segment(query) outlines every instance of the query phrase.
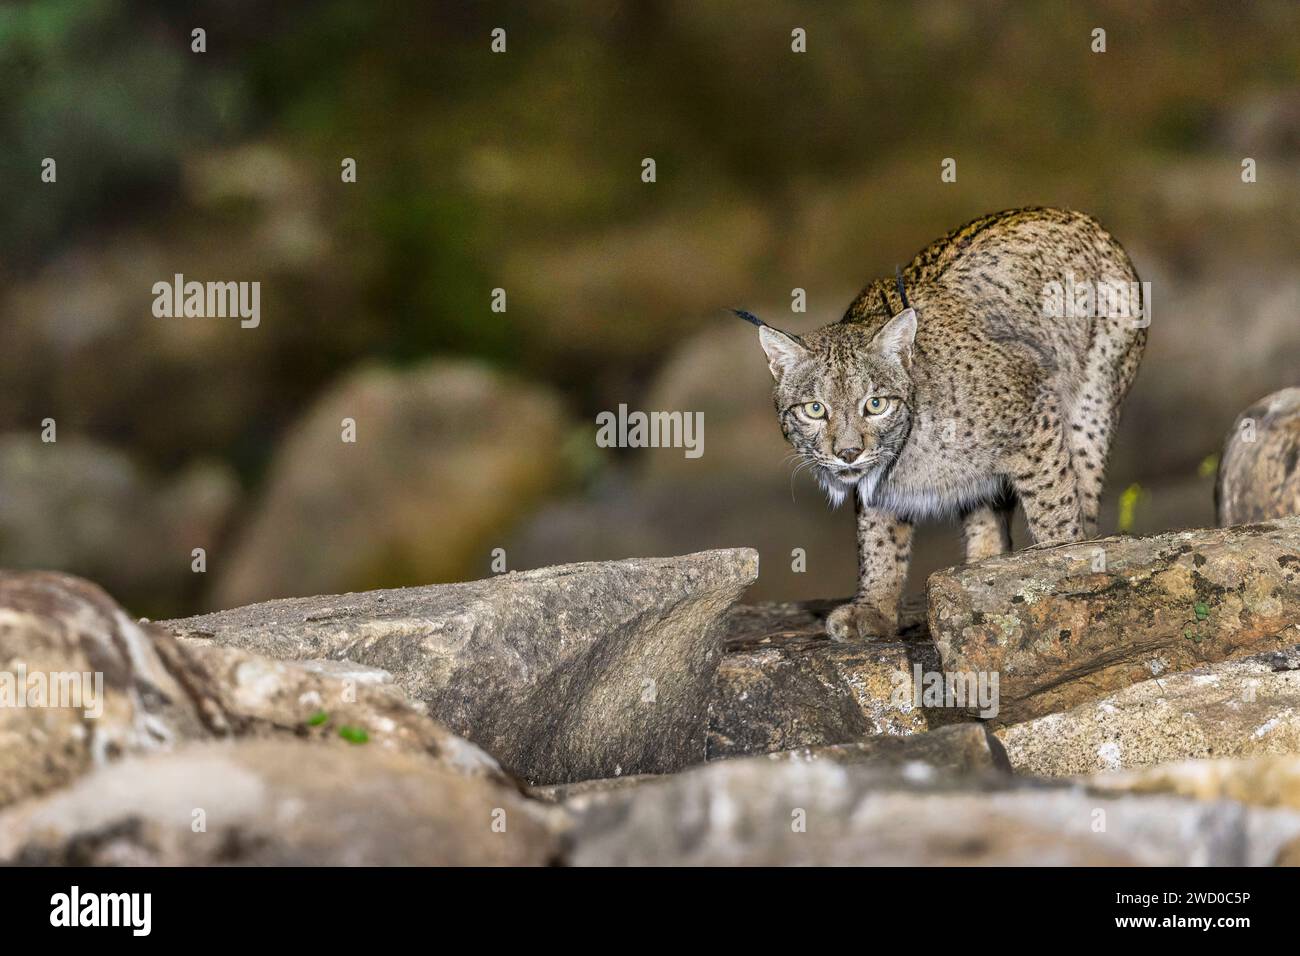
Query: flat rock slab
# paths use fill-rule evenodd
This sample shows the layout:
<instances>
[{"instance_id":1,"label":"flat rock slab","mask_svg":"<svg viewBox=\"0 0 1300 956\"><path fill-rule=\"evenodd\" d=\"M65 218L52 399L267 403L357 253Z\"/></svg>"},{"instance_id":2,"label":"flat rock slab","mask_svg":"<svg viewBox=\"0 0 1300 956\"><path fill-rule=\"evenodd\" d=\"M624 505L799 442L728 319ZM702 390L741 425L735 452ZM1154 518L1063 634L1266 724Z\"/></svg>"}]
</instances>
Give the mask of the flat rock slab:
<instances>
[{"instance_id":1,"label":"flat rock slab","mask_svg":"<svg viewBox=\"0 0 1300 956\"><path fill-rule=\"evenodd\" d=\"M837 764L868 765L879 768L907 768L913 773L937 771L950 775L1008 773L1011 768L1001 743L982 723L973 722L949 726L930 732L904 736L877 735L852 743L800 748L766 754L763 759L781 762L805 762L824 761ZM639 775L569 784L530 788L529 795L547 802L562 802L589 795L628 790L665 781L663 775Z\"/></svg>"},{"instance_id":2,"label":"flat rock slab","mask_svg":"<svg viewBox=\"0 0 1300 956\"><path fill-rule=\"evenodd\" d=\"M564 805L575 818L568 860L575 865L1268 865L1300 836L1300 812L1247 806L1231 801L1206 802L1161 795L1103 795L1075 786L1047 785L1000 776L984 779L948 776L923 765L889 768L818 761L802 762L752 758L722 761L632 788L576 796Z\"/></svg>"},{"instance_id":3,"label":"flat rock slab","mask_svg":"<svg viewBox=\"0 0 1300 956\"><path fill-rule=\"evenodd\" d=\"M1300 753L1300 647L1207 666L1143 681L1103 699L1000 729L998 733L1016 772L1055 777L1131 769L1187 759Z\"/></svg>"},{"instance_id":4,"label":"flat rock slab","mask_svg":"<svg viewBox=\"0 0 1300 956\"><path fill-rule=\"evenodd\" d=\"M735 606L726 617L725 655L719 667L709 711L708 758L712 759L852 742L874 734L915 734L965 717L951 710L918 707L915 693L909 695L916 666L927 672L939 669L939 657L926 632L923 608L905 607L899 640L885 642L835 643L825 633L825 616L842 601L793 602Z\"/></svg>"},{"instance_id":5,"label":"flat rock slab","mask_svg":"<svg viewBox=\"0 0 1300 956\"><path fill-rule=\"evenodd\" d=\"M767 754L767 759L778 761L826 761L843 764L868 764L880 767L906 767L919 764L951 774L1010 772L1012 768L1002 743L983 723L971 722L945 726L932 731L905 736L875 735L855 742L814 747L805 747Z\"/></svg>"},{"instance_id":6,"label":"flat rock slab","mask_svg":"<svg viewBox=\"0 0 1300 956\"><path fill-rule=\"evenodd\" d=\"M677 557L568 565L508 574L475 582L274 601L167 623L175 634L253 650L280 659L327 658L381 668L436 718L489 752L530 783L557 783L635 773L671 772L704 759L708 701L721 651L721 617L757 575L757 552L740 548Z\"/></svg>"},{"instance_id":7,"label":"flat rock slab","mask_svg":"<svg viewBox=\"0 0 1300 956\"><path fill-rule=\"evenodd\" d=\"M510 788L481 776L465 776L420 755L362 747L346 749L284 739L191 744L170 753L126 760L89 775L66 790L21 804L0 815L0 865L268 865L272 866L433 865L546 865L558 860L564 820Z\"/></svg>"},{"instance_id":8,"label":"flat rock slab","mask_svg":"<svg viewBox=\"0 0 1300 956\"><path fill-rule=\"evenodd\" d=\"M999 723L1011 723L1063 710L1153 676L1290 645L1296 641L1300 619L1300 517L1232 528L1184 531L1141 538L1113 537L1052 548L1019 552L936 573L928 580L929 624L946 672L998 674L1000 689Z\"/></svg>"}]
</instances>

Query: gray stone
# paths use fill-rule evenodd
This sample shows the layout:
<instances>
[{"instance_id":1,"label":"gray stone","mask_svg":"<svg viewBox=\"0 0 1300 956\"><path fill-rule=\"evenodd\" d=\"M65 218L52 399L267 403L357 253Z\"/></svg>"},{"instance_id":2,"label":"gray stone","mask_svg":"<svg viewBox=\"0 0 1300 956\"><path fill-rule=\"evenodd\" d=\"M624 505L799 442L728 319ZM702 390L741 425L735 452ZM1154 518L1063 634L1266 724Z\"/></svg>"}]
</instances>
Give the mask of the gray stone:
<instances>
[{"instance_id":1,"label":"gray stone","mask_svg":"<svg viewBox=\"0 0 1300 956\"><path fill-rule=\"evenodd\" d=\"M1300 388L1287 388L1265 397L1239 415L1225 441L1219 468L1216 496L1219 525L1229 526L1300 514Z\"/></svg>"},{"instance_id":2,"label":"gray stone","mask_svg":"<svg viewBox=\"0 0 1300 956\"><path fill-rule=\"evenodd\" d=\"M82 775L130 755L169 750L186 742L232 737L266 737L325 741L340 749L359 747L416 754L452 772L487 778L517 790L519 784L486 753L437 724L379 671L346 664L334 669L317 663L279 662L251 652L202 641L180 641L157 626L131 620L99 587L70 576L44 572L0 573L0 807L66 785ZM61 688L58 698L48 690L39 700L31 696L36 687ZM82 676L80 681L55 680L57 675Z\"/></svg>"},{"instance_id":3,"label":"gray stone","mask_svg":"<svg viewBox=\"0 0 1300 956\"><path fill-rule=\"evenodd\" d=\"M1203 802L1168 796L1102 795L1077 787L1016 782L1013 778L952 777L918 763L894 769L820 761L795 762L758 757L719 762L628 789L579 795L564 805L575 816L570 862L579 865L1257 865L1272 863L1288 843L1300 836L1300 812L1249 807L1231 801Z\"/></svg>"},{"instance_id":4,"label":"gray stone","mask_svg":"<svg viewBox=\"0 0 1300 956\"><path fill-rule=\"evenodd\" d=\"M1174 794L1201 800L1232 800L1257 806L1280 807L1300 810L1300 755L1291 753L1245 759L1205 759L1180 761L1133 770L1098 774L1080 780L1093 791L1133 794Z\"/></svg>"},{"instance_id":5,"label":"gray stone","mask_svg":"<svg viewBox=\"0 0 1300 956\"><path fill-rule=\"evenodd\" d=\"M915 773L919 765L952 774L973 774L1010 772L1010 765L1000 741L981 723L966 723L908 736L875 735L853 743L800 748L766 754L766 759L773 761L798 762L823 761L841 764L866 764L879 768L900 768L910 766ZM530 788L530 796L549 802L561 802L587 795L625 790L665 780L664 775L634 775L622 777Z\"/></svg>"},{"instance_id":6,"label":"gray stone","mask_svg":"<svg viewBox=\"0 0 1300 956\"><path fill-rule=\"evenodd\" d=\"M672 558L569 565L514 573L476 582L277 601L167 623L176 634L249 649L279 659L342 658L386 670L411 697L427 704L430 714L497 757L505 766L536 785L637 773L672 771L704 759L708 699L720 654L720 617L757 575L756 553L741 548Z\"/></svg>"},{"instance_id":7,"label":"gray stone","mask_svg":"<svg viewBox=\"0 0 1300 956\"><path fill-rule=\"evenodd\" d=\"M1010 772L1011 766L1002 743L983 723L972 722L952 725L908 736L875 735L855 742L813 747L805 747L768 754L766 759L780 761L827 761L844 764L868 764L880 767L904 767L915 764L923 764L938 770L951 773Z\"/></svg>"},{"instance_id":8,"label":"gray stone","mask_svg":"<svg viewBox=\"0 0 1300 956\"><path fill-rule=\"evenodd\" d=\"M384 671L344 662L324 661L279 661L241 649L221 646L210 641L182 640L177 663L191 692L202 697L216 736L255 737L286 737L327 742L344 747L364 744L370 748L424 754L463 774L485 776L516 788L518 784L491 756L428 717L424 705L411 701Z\"/></svg>"},{"instance_id":9,"label":"gray stone","mask_svg":"<svg viewBox=\"0 0 1300 956\"><path fill-rule=\"evenodd\" d=\"M899 639L891 642L836 643L825 634L825 615L842 601L739 605L727 613L725 655L718 670L709 718L708 754L710 759L851 742L875 734L914 734L961 718L954 711L914 706L914 695L894 693L903 682L910 688L915 665L929 672L939 668L938 654L926 633L923 610L917 605L905 606Z\"/></svg>"},{"instance_id":10,"label":"gray stone","mask_svg":"<svg viewBox=\"0 0 1300 956\"><path fill-rule=\"evenodd\" d=\"M131 619L97 586L71 576L45 572L0 572L0 703L0 806L61 786L93 768L127 754L166 749L181 739L208 734L202 704L176 676L168 660L177 650L170 636L156 635Z\"/></svg>"},{"instance_id":11,"label":"gray stone","mask_svg":"<svg viewBox=\"0 0 1300 956\"><path fill-rule=\"evenodd\" d=\"M340 748L282 739L189 745L171 753L129 759L85 777L70 788L0 813L0 864L75 865L445 866L546 865L558 859L563 818L494 780L461 774L419 755L365 747Z\"/></svg>"},{"instance_id":12,"label":"gray stone","mask_svg":"<svg viewBox=\"0 0 1300 956\"><path fill-rule=\"evenodd\" d=\"M58 441L46 443L35 432L0 434L0 566L14 570L53 568L92 579L119 598L154 614L173 612L194 603L205 577L192 572L190 554L195 547L212 552L227 529L240 495L234 471L223 464L195 462L167 480L151 474L123 451L60 431Z\"/></svg>"},{"instance_id":13,"label":"gray stone","mask_svg":"<svg viewBox=\"0 0 1300 956\"><path fill-rule=\"evenodd\" d=\"M565 456L557 454L570 428L560 400L552 391L469 362L435 361L401 370L370 364L357 368L336 384L289 430L270 469L263 495L228 557L213 569L219 576L208 606L225 608L271 598L457 580L489 572L491 544L566 479ZM342 441L343 420L355 421L356 442Z\"/></svg>"},{"instance_id":14,"label":"gray stone","mask_svg":"<svg viewBox=\"0 0 1300 956\"><path fill-rule=\"evenodd\" d=\"M1000 687L999 723L1013 723L1071 707L1156 675L1282 647L1294 642L1295 626L1300 623L1300 518L1288 518L1233 528L1174 532L1142 538L1115 537L1008 554L932 575L928 582L929 626L946 671L999 674Z\"/></svg>"},{"instance_id":15,"label":"gray stone","mask_svg":"<svg viewBox=\"0 0 1300 956\"><path fill-rule=\"evenodd\" d=\"M1195 758L1247 757L1300 752L1300 648L1205 666L1185 672L1166 674L1138 683L1105 698L998 730L1016 772L1056 777L1131 769Z\"/></svg>"}]
</instances>

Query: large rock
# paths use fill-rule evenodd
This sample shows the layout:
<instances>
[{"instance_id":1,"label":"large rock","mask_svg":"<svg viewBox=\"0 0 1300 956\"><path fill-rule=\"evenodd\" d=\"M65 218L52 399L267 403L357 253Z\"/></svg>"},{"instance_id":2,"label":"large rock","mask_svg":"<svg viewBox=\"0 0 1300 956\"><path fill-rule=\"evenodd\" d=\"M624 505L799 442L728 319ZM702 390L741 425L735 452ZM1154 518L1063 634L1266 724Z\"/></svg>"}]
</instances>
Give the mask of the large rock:
<instances>
[{"instance_id":1,"label":"large rock","mask_svg":"<svg viewBox=\"0 0 1300 956\"><path fill-rule=\"evenodd\" d=\"M552 392L469 363L436 361L404 371L369 364L353 373L328 392L290 432L273 466L262 500L231 555L210 562L219 578L210 605L225 608L276 597L461 579L486 572L509 527L563 481L566 470L560 453L569 429L559 401ZM344 419L355 422L355 442L343 441Z\"/></svg>"},{"instance_id":2,"label":"large rock","mask_svg":"<svg viewBox=\"0 0 1300 956\"><path fill-rule=\"evenodd\" d=\"M824 761L838 764L867 765L878 768L906 768L913 773L935 770L950 774L991 774L1011 771L1010 765L1000 741L982 723L965 723L907 736L876 735L851 743L799 748L767 754L766 759L773 761L804 762ZM660 775L634 775L573 783L530 788L529 795L550 802L561 802L585 795L631 789L664 780Z\"/></svg>"},{"instance_id":3,"label":"large rock","mask_svg":"<svg viewBox=\"0 0 1300 956\"><path fill-rule=\"evenodd\" d=\"M1159 674L1285 646L1300 620L1300 517L1234 528L1177 532L1142 538L1108 538L1045 549L1019 552L934 574L928 584L930 631L947 672L999 673L1001 701L998 722L1010 723L1061 710Z\"/></svg>"},{"instance_id":4,"label":"large rock","mask_svg":"<svg viewBox=\"0 0 1300 956\"><path fill-rule=\"evenodd\" d=\"M152 634L132 620L97 586L70 576L43 572L0 573L0 806L62 786L94 767L125 755L168 748L179 740L208 734L202 703L172 671Z\"/></svg>"},{"instance_id":5,"label":"large rock","mask_svg":"<svg viewBox=\"0 0 1300 956\"><path fill-rule=\"evenodd\" d=\"M804 747L767 754L768 760L785 761L827 761L844 764L867 764L879 767L906 767L919 764L950 773L1010 772L1011 766L1004 748L999 739L982 722L972 722L941 727L932 731L905 736L878 734L854 742L813 747Z\"/></svg>"},{"instance_id":6,"label":"large rock","mask_svg":"<svg viewBox=\"0 0 1300 956\"><path fill-rule=\"evenodd\" d=\"M757 757L715 763L669 778L625 789L575 796L564 805L576 818L570 862L580 865L1256 865L1272 863L1288 843L1300 836L1300 812L1253 807L1227 801L1208 803L1168 796L1106 796L1075 787L1023 783L1005 778L953 777L918 764L896 769L822 761L796 762Z\"/></svg>"},{"instance_id":7,"label":"large rock","mask_svg":"<svg viewBox=\"0 0 1300 956\"><path fill-rule=\"evenodd\" d=\"M1214 250L1204 257L1193 255L1189 261L1200 260L1203 280L1176 272L1159 259L1131 248L1143 279L1151 281L1153 308L1151 333L1138 380L1127 397L1107 471L1110 484L1121 489L1133 481L1194 475L1200 462L1221 449L1226 419L1217 412L1231 414L1247 406L1263 393L1295 384L1300 360L1300 272L1293 260L1284 264L1258 254ZM1182 185L1188 206L1199 209L1187 222L1203 216L1209 186L1223 183L1212 163ZM1112 221L1108 225L1120 237L1131 234ZM1238 185L1232 194L1239 199L1251 191ZM1242 213L1239 222L1254 220L1258 212ZM1180 180L1191 171L1185 167L1178 176ZM1169 436L1169 440L1152 440L1152 436ZM1188 414L1189 409L1205 410L1199 414Z\"/></svg>"},{"instance_id":8,"label":"large rock","mask_svg":"<svg viewBox=\"0 0 1300 956\"><path fill-rule=\"evenodd\" d=\"M215 463L196 463L167 478L151 475L122 451L75 435L60 421L57 442L43 442L36 430L0 435L0 566L16 570L55 568L92 579L121 599L155 616L193 606L206 578L192 570L192 550L201 547L212 555L226 529L240 493L232 469Z\"/></svg>"},{"instance_id":9,"label":"large rock","mask_svg":"<svg viewBox=\"0 0 1300 956\"><path fill-rule=\"evenodd\" d=\"M709 716L708 754L710 759L851 742L875 734L914 734L959 718L953 711L917 706L914 694L897 692L913 688L914 668L935 672L939 665L937 652L925 633L924 617L909 607L899 641L836 644L825 633L825 615L840 602L820 601L795 604L773 603L737 606L727 614L725 654L719 666Z\"/></svg>"},{"instance_id":10,"label":"large rock","mask_svg":"<svg viewBox=\"0 0 1300 956\"><path fill-rule=\"evenodd\" d=\"M201 695L218 736L281 737L329 742L342 747L362 743L372 748L426 754L445 766L468 775L485 776L513 786L519 786L491 756L428 717L424 705L410 700L384 670L334 661L278 661L259 654L198 639L181 640L177 660L190 691Z\"/></svg>"},{"instance_id":11,"label":"large rock","mask_svg":"<svg viewBox=\"0 0 1300 956\"><path fill-rule=\"evenodd\" d=\"M56 418L63 443L64 427L129 448L140 463L167 470L187 464L194 453L258 467L264 450L339 367L397 333L401 320L390 310L364 307L365 281L355 267L355 244L340 239L332 224L343 213L332 185L321 180L311 159L285 145L243 142L229 149L203 146L170 166L168 201L150 213L108 224L75 238L62 230L57 249L31 269L11 268L0 293L5 345L0 351L0 428L34 428L46 415ZM152 314L150 289L178 272L193 280L261 280L260 325L242 329L238 319L160 319Z\"/></svg>"},{"instance_id":12,"label":"large rock","mask_svg":"<svg viewBox=\"0 0 1300 956\"><path fill-rule=\"evenodd\" d=\"M1084 781L1090 789L1112 793L1151 794L1174 794L1202 800L1232 800L1257 806L1280 807L1300 810L1300 754L1288 754L1247 759L1205 759L1181 761L1134 770L1093 775Z\"/></svg>"},{"instance_id":13,"label":"large rock","mask_svg":"<svg viewBox=\"0 0 1300 956\"><path fill-rule=\"evenodd\" d=\"M720 654L720 617L757 575L757 555L741 548L670 558L563 566L509 574L475 582L276 601L167 623L178 636L208 638L282 659L325 658L384 668L410 696L425 703L433 716L476 743L532 783L555 783L632 773L673 771L705 759L705 725L710 690Z\"/></svg>"},{"instance_id":14,"label":"large rock","mask_svg":"<svg viewBox=\"0 0 1300 956\"><path fill-rule=\"evenodd\" d=\"M417 755L360 747L346 749L282 740L190 745L172 753L129 759L88 776L67 790L0 813L0 864L75 865L309 865L313 866L438 865L545 865L558 858L560 819L508 787L482 777L466 776Z\"/></svg>"},{"instance_id":15,"label":"large rock","mask_svg":"<svg viewBox=\"0 0 1300 956\"><path fill-rule=\"evenodd\" d=\"M1194 758L1231 757L1300 753L1300 647L1202 667L1187 672L1166 674L1133 685L1103 699L1000 729L998 733L1017 772L1056 777L1129 769Z\"/></svg>"},{"instance_id":16,"label":"large rock","mask_svg":"<svg viewBox=\"0 0 1300 956\"><path fill-rule=\"evenodd\" d=\"M1287 388L1270 395L1251 406L1238 417L1226 439L1220 463L1216 499L1220 526L1229 526L1300 514L1300 388Z\"/></svg>"},{"instance_id":17,"label":"large rock","mask_svg":"<svg viewBox=\"0 0 1300 956\"><path fill-rule=\"evenodd\" d=\"M70 576L43 572L0 573L0 806L62 786L91 770L127 756L171 749L185 742L228 737L267 737L326 741L343 750L363 744L370 749L408 752L462 775L484 777L515 788L519 785L488 755L433 721L380 671L332 662L278 662L247 651L178 639L156 626L133 621L97 586Z\"/></svg>"}]
</instances>

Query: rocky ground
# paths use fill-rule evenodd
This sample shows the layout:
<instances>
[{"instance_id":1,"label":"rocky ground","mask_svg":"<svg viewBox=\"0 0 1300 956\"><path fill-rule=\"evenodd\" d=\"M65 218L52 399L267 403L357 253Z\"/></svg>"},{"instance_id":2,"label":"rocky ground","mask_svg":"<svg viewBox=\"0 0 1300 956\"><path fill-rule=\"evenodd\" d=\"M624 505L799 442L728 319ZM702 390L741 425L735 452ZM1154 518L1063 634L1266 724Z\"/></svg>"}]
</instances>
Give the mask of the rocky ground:
<instances>
[{"instance_id":1,"label":"rocky ground","mask_svg":"<svg viewBox=\"0 0 1300 956\"><path fill-rule=\"evenodd\" d=\"M99 586L62 573L0 573L0 864L904 864L1267 865L1300 863L1300 516L1295 516L1294 419L1266 400L1248 441L1234 430L1223 458L1220 506L1252 523L1027 550L931 575L924 601L907 606L901 633L890 642L831 643L823 629L832 602L737 604L758 575L757 553L747 548L544 568L465 583L277 600L160 624L131 619Z\"/></svg>"}]
</instances>

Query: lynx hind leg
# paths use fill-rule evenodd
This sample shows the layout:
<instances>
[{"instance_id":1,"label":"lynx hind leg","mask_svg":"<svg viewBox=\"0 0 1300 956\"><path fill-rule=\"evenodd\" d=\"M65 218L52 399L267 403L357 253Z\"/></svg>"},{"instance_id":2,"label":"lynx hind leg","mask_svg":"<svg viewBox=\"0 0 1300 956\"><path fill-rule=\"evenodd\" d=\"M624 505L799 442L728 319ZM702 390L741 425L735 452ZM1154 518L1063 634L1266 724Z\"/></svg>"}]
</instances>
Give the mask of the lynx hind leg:
<instances>
[{"instance_id":1,"label":"lynx hind leg","mask_svg":"<svg viewBox=\"0 0 1300 956\"><path fill-rule=\"evenodd\" d=\"M963 516L963 526L967 564L1011 551L1010 523L1014 504L995 503L983 505L972 509Z\"/></svg>"},{"instance_id":2,"label":"lynx hind leg","mask_svg":"<svg viewBox=\"0 0 1300 956\"><path fill-rule=\"evenodd\" d=\"M890 638L898 631L898 612L911 555L912 525L889 514L865 507L855 495L858 547L858 587L852 602L835 609L827 618L826 631L834 641L846 641Z\"/></svg>"},{"instance_id":3,"label":"lynx hind leg","mask_svg":"<svg viewBox=\"0 0 1300 956\"><path fill-rule=\"evenodd\" d=\"M1042 401L1019 437L1021 446L1007 461L1007 470L1012 478L1012 485L1023 506L1028 526L1036 546L1082 540L1084 523L1079 484L1064 423L1058 412L1055 399Z\"/></svg>"},{"instance_id":4,"label":"lynx hind leg","mask_svg":"<svg viewBox=\"0 0 1300 956\"><path fill-rule=\"evenodd\" d=\"M1134 327L1131 319L1102 317L1085 363L1083 382L1070 417L1068 436L1073 467L1077 476L1082 510L1083 533L1086 538L1096 537L1106 467L1113 438L1119 421L1121 404L1135 378L1146 340L1146 329Z\"/></svg>"}]
</instances>

